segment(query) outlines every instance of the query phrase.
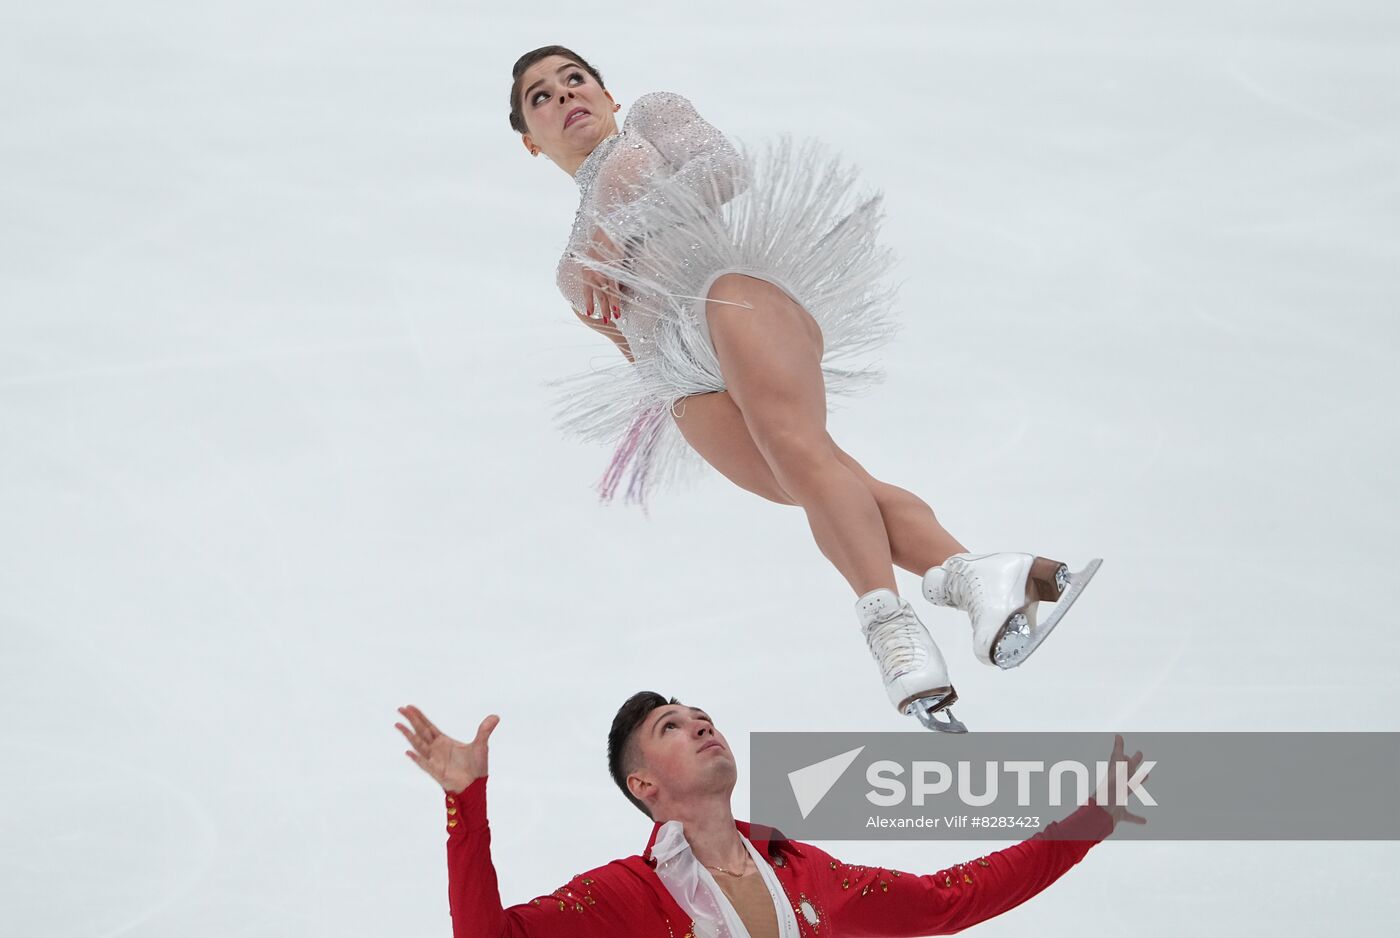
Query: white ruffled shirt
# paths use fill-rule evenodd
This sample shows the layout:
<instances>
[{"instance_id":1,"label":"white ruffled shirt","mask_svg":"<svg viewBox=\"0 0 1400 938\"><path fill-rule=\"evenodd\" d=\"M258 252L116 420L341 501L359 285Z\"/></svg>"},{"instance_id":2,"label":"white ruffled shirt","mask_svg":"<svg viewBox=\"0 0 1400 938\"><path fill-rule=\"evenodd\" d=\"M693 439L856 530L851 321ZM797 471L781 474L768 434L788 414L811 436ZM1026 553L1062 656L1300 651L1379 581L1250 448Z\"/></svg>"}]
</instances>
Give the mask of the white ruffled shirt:
<instances>
[{"instance_id":1,"label":"white ruffled shirt","mask_svg":"<svg viewBox=\"0 0 1400 938\"><path fill-rule=\"evenodd\" d=\"M669 820L658 831L650 854L656 862L655 872L681 908L693 919L696 938L750 938L750 934L731 903L706 867L694 856L679 820ZM742 833L740 839L749 853L773 900L780 938L801 938L796 917L771 866Z\"/></svg>"}]
</instances>

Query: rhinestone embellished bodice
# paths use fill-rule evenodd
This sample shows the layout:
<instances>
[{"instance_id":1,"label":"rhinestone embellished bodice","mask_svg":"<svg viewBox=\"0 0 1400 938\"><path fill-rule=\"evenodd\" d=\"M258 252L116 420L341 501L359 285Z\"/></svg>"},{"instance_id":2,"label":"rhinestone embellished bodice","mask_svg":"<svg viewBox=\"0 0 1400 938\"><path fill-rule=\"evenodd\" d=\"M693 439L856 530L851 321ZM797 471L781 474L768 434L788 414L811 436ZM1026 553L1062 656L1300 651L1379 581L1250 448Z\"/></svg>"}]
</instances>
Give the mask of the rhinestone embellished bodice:
<instances>
[{"instance_id":1,"label":"rhinestone embellished bodice","mask_svg":"<svg viewBox=\"0 0 1400 938\"><path fill-rule=\"evenodd\" d=\"M589 220L590 210L603 213L621 230L639 234L645 229L648 201L658 197L651 191L653 183L664 178L685 186L688 179L703 180L720 170L722 175L739 164L739 155L729 140L701 117L685 97L669 92L652 92L634 102L619 133L601 140L573 175L581 196L567 246L555 272L559 290L577 312L586 313L583 269L575 258L587 248L592 233Z\"/></svg>"},{"instance_id":2,"label":"rhinestone embellished bodice","mask_svg":"<svg viewBox=\"0 0 1400 938\"><path fill-rule=\"evenodd\" d=\"M606 138L598 143L593 150L575 172L574 178L581 194L581 199L585 198L598 174L600 168L607 156L618 144L622 139L621 133L616 133Z\"/></svg>"}]
</instances>

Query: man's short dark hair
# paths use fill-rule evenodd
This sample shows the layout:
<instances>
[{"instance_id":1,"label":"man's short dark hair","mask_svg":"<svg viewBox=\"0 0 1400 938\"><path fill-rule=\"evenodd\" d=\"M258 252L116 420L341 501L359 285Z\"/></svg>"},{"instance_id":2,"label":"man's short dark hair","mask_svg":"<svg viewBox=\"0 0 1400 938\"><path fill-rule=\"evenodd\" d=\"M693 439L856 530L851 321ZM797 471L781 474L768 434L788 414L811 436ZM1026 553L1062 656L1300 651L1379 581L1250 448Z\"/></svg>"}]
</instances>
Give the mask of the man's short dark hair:
<instances>
[{"instance_id":1,"label":"man's short dark hair","mask_svg":"<svg viewBox=\"0 0 1400 938\"><path fill-rule=\"evenodd\" d=\"M679 704L678 700L672 696L669 700L660 694L650 691L640 691L631 696L618 710L612 722L608 737L608 763L611 776L626 797L640 810L650 818L651 814L645 805L631 793L627 785L627 776L636 765L637 751L631 740L635 732L649 714L658 707Z\"/></svg>"}]
</instances>

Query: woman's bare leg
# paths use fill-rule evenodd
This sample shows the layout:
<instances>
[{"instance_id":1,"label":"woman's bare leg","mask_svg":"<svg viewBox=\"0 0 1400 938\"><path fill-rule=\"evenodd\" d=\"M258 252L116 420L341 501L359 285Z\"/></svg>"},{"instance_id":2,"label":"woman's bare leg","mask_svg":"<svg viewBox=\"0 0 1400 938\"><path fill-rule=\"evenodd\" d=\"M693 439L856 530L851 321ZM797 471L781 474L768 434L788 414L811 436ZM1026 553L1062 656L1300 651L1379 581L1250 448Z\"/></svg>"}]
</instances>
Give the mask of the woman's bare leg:
<instances>
[{"instance_id":1,"label":"woman's bare leg","mask_svg":"<svg viewBox=\"0 0 1400 938\"><path fill-rule=\"evenodd\" d=\"M777 503L787 505L797 504L779 485L766 461L753 442L742 414L729 393L725 391L686 397L674 408L673 415L684 438L710 465L739 487Z\"/></svg>"},{"instance_id":2,"label":"woman's bare leg","mask_svg":"<svg viewBox=\"0 0 1400 938\"><path fill-rule=\"evenodd\" d=\"M833 441L832 445L841 460L862 480L877 502L886 528L893 561L898 567L921 576L932 567L937 566L953 554L965 552L966 548L941 525L931 507L916 495L902 488L876 479Z\"/></svg>"},{"instance_id":3,"label":"woman's bare leg","mask_svg":"<svg viewBox=\"0 0 1400 938\"><path fill-rule=\"evenodd\" d=\"M782 489L750 435L743 416L728 391L687 397L676 408L675 419L686 440L710 465L739 487L779 504L796 505L796 501ZM838 458L858 476L877 503L886 530L887 540L894 565L920 576L955 553L965 552L966 548L941 525L931 507L918 496L898 486L876 479L858 462L827 436Z\"/></svg>"},{"instance_id":4,"label":"woman's bare leg","mask_svg":"<svg viewBox=\"0 0 1400 938\"><path fill-rule=\"evenodd\" d=\"M827 404L820 362L823 350L820 329L809 313L773 284L739 274L726 274L715 281L708 295L707 307L710 330L728 393L742 415L752 441L768 465L780 490L804 510L818 547L859 595L878 588L896 589L890 543L878 502L859 475L842 461L825 428Z\"/></svg>"}]
</instances>

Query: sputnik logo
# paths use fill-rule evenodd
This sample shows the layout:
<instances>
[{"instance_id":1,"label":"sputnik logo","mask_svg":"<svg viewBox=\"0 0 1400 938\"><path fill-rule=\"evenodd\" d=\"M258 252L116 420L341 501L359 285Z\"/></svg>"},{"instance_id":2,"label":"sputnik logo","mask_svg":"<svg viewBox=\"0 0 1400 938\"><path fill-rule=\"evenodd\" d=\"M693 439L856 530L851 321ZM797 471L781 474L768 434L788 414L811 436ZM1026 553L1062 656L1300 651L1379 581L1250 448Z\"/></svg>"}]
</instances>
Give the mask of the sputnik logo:
<instances>
[{"instance_id":1,"label":"sputnik logo","mask_svg":"<svg viewBox=\"0 0 1400 938\"><path fill-rule=\"evenodd\" d=\"M862 746L788 773L788 778L803 820L805 820L835 785L866 746Z\"/></svg>"}]
</instances>

